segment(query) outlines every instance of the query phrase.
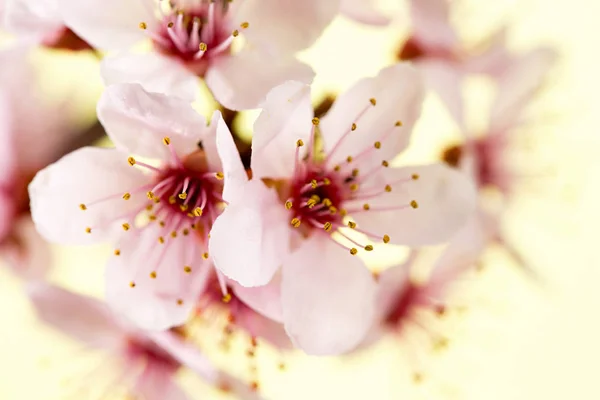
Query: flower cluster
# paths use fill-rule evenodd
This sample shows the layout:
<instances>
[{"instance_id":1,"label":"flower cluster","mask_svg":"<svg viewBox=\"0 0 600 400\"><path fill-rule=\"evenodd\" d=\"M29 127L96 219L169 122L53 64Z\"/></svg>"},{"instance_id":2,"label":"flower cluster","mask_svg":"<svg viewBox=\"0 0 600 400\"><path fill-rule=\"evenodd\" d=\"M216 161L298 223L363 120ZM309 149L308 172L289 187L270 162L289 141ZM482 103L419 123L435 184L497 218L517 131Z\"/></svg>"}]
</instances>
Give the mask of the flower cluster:
<instances>
[{"instance_id":1,"label":"flower cluster","mask_svg":"<svg viewBox=\"0 0 600 400\"><path fill-rule=\"evenodd\" d=\"M187 399L173 378L178 369L188 367L211 385L246 399L262 398L259 382L245 383L217 367L197 346L190 327L199 316L214 320L226 315L226 332L235 329L247 335L255 348L259 339L283 352L296 348L310 355L339 355L363 349L389 332L401 337L407 324L416 323L419 309L445 314L450 285L475 266L487 245L497 241L513 252L500 227L504 211L515 194L519 173L511 162L513 135L526 118L525 109L539 91L556 55L551 49L541 48L519 55L508 50L505 41L507 26L476 50L463 45L450 21L450 4L445 0L411 0L411 33L398 52L398 61L357 82L318 113L313 106L313 69L295 57L299 51L310 47L338 14L375 27L394 24L395 16L368 0L5 0L0 7L1 28L15 36L11 45L0 52L0 132L3 136L0 202L0 249L23 282L40 319L91 347L102 349L118 360L128 392L145 399ZM105 89L96 105L96 122L87 127L71 115L73 98L53 103L41 98L30 53L38 48L95 54ZM73 293L45 281L50 259L46 242L68 245L108 244L112 248L106 263L104 302ZM409 166L397 160L408 147L428 92L442 100L463 138L446 146L437 160ZM481 75L497 87L486 132L474 132L465 117L464 81ZM402 245L409 251L408 259L382 272L372 271L367 260L380 248ZM244 143L229 115L256 108L260 111L253 125L251 142ZM413 280L414 262L434 244L444 249L432 262L427 281ZM502 195L502 205L491 209L483 193L491 187ZM208 118L198 112L197 103L219 105ZM199 83L205 83L213 98L202 97ZM93 145L105 133L112 146Z\"/></svg>"}]
</instances>

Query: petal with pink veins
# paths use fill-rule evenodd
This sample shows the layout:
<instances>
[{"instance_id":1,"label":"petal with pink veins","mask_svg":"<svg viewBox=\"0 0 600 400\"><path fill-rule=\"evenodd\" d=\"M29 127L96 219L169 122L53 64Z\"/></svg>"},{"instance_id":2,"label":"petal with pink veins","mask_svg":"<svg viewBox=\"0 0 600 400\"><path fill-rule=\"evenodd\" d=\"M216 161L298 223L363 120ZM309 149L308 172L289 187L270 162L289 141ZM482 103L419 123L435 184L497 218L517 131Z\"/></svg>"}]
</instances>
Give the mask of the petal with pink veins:
<instances>
[{"instance_id":1,"label":"petal with pink veins","mask_svg":"<svg viewBox=\"0 0 600 400\"><path fill-rule=\"evenodd\" d=\"M250 25L243 33L250 45L258 48L275 58L293 54L310 46L317 40L339 11L340 0L305 0L300 2L295 0L246 0L241 4L236 16L236 25L247 21Z\"/></svg>"},{"instance_id":2,"label":"petal with pink veins","mask_svg":"<svg viewBox=\"0 0 600 400\"><path fill-rule=\"evenodd\" d=\"M27 291L37 314L41 320L76 339L93 347L114 349L124 338L124 332L117 322L113 319L109 309L99 300L80 295L46 283L37 282L27 285Z\"/></svg>"},{"instance_id":3,"label":"petal with pink veins","mask_svg":"<svg viewBox=\"0 0 600 400\"><path fill-rule=\"evenodd\" d=\"M111 0L57 0L66 25L89 44L101 50L119 50L126 49L147 38L144 29L139 28L142 22L146 24L146 29L151 31L157 28L159 22L155 15L156 5L153 0L137 0L133 1Z\"/></svg>"},{"instance_id":4,"label":"petal with pink veins","mask_svg":"<svg viewBox=\"0 0 600 400\"><path fill-rule=\"evenodd\" d=\"M177 237L178 238L167 237L161 245L158 240L162 233L162 229L151 227L139 229L134 229L124 233L118 244L119 255L112 256L108 263L106 271L106 300L112 308L139 327L146 330L162 330L181 325L185 323L206 285L211 266L203 259L200 247L193 236ZM186 272L186 266L190 268L190 272Z\"/></svg>"},{"instance_id":5,"label":"petal with pink veins","mask_svg":"<svg viewBox=\"0 0 600 400\"><path fill-rule=\"evenodd\" d=\"M268 177L273 179L282 178L288 178L293 175L297 148L296 144L298 140L302 140L305 145L304 150L310 146L309 139L312 127L313 111L310 98L311 92L309 86L303 83L289 81L271 90L262 106L262 111L254 125L254 135L252 141L252 161L251 165L254 177ZM302 157L304 151L299 154Z\"/></svg>"},{"instance_id":6,"label":"petal with pink veins","mask_svg":"<svg viewBox=\"0 0 600 400\"><path fill-rule=\"evenodd\" d=\"M290 233L288 213L284 206L279 200L275 191L266 187L261 180L253 180L248 182L241 188L239 197L233 199L224 211L216 220L211 231L209 245L209 252L217 268L228 277L247 287L262 286L270 282L288 254Z\"/></svg>"},{"instance_id":7,"label":"petal with pink veins","mask_svg":"<svg viewBox=\"0 0 600 400\"><path fill-rule=\"evenodd\" d=\"M390 23L391 19L387 16L377 7L377 0L341 0L341 13L349 18L365 24L382 26Z\"/></svg>"},{"instance_id":8,"label":"petal with pink veins","mask_svg":"<svg viewBox=\"0 0 600 400\"><path fill-rule=\"evenodd\" d=\"M408 145L413 126L420 114L424 95L423 80L418 70L405 63L400 63L382 70L376 77L361 80L338 98L326 116L321 119L320 127L328 160L332 164L343 163L349 155L355 157L365 151L373 151L374 142L381 141L380 149L360 159L360 168L368 168L380 164L382 160L391 160ZM396 126L399 120L403 126ZM356 129L352 131L353 124L356 124Z\"/></svg>"},{"instance_id":9,"label":"petal with pink veins","mask_svg":"<svg viewBox=\"0 0 600 400\"><path fill-rule=\"evenodd\" d=\"M141 208L147 200L145 193L131 193L131 198L125 202L122 196L150 181L146 175L128 163L128 155L114 149L84 147L71 153L37 173L29 187L29 193L32 218L38 231L48 241L66 244L87 244L108 241L120 230L124 219Z\"/></svg>"},{"instance_id":10,"label":"petal with pink veins","mask_svg":"<svg viewBox=\"0 0 600 400\"><path fill-rule=\"evenodd\" d=\"M348 251L322 236L316 234L306 241L284 264L282 274L282 303L285 328L295 345L311 355L334 355L347 352L355 348L364 338L371 327L375 314L376 284L372 275L359 258L350 255Z\"/></svg>"},{"instance_id":11,"label":"petal with pink veins","mask_svg":"<svg viewBox=\"0 0 600 400\"><path fill-rule=\"evenodd\" d=\"M314 73L310 67L290 56L276 58L263 52L253 51L247 49L233 56L227 57L221 57L215 60L206 74L206 83L218 102L231 110L245 110L259 107L269 91L276 86L289 80L293 80L308 83L312 82Z\"/></svg>"},{"instance_id":12,"label":"petal with pink veins","mask_svg":"<svg viewBox=\"0 0 600 400\"><path fill-rule=\"evenodd\" d=\"M198 149L198 143L210 129L207 125L205 118L196 112L189 102L175 97L170 97L163 94L146 92L139 84L130 84L124 83L111 86L105 90L97 106L98 117L105 128L110 139L115 143L116 147L140 156L158 159L171 160L173 148L177 155L186 155ZM167 147L164 142L165 137L171 138L170 143Z\"/></svg>"},{"instance_id":13,"label":"petal with pink veins","mask_svg":"<svg viewBox=\"0 0 600 400\"><path fill-rule=\"evenodd\" d=\"M392 243L413 246L420 246L436 244L446 241L463 226L476 209L477 197L474 184L463 174L442 164L435 164L427 166L396 168L386 171L389 180L398 179L409 178L399 189L394 189L389 193L385 192L369 203L370 207L368 211L362 210L350 215L358 223L358 228L381 235L386 234L390 236ZM415 180L410 179L414 174L419 178ZM412 201L416 202L413 209Z\"/></svg>"},{"instance_id":14,"label":"petal with pink veins","mask_svg":"<svg viewBox=\"0 0 600 400\"><path fill-rule=\"evenodd\" d=\"M216 133L216 146L221 163L224 176L223 199L229 201L239 197L239 192L247 181L248 177L231 133L224 120L220 117L217 122Z\"/></svg>"},{"instance_id":15,"label":"petal with pink veins","mask_svg":"<svg viewBox=\"0 0 600 400\"><path fill-rule=\"evenodd\" d=\"M153 52L144 54L125 53L107 57L101 62L101 75L106 86L121 83L138 83L147 91L173 96L192 101L196 98L199 88L198 77L188 70L185 66L171 58Z\"/></svg>"}]
</instances>

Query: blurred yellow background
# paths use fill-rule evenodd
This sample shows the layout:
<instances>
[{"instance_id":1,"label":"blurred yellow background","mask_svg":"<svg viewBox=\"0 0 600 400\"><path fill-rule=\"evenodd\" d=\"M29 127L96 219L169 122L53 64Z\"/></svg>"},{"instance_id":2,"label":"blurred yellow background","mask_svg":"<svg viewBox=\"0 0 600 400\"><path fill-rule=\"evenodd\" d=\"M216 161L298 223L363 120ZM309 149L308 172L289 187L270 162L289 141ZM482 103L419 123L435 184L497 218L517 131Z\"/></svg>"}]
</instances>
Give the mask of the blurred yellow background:
<instances>
[{"instance_id":1,"label":"blurred yellow background","mask_svg":"<svg viewBox=\"0 0 600 400\"><path fill-rule=\"evenodd\" d=\"M535 177L509 212L506 228L513 243L544 278L542 285L529 280L501 250L492 248L484 255L484 271L457 284L455 317L441 323L440 328L449 339L448 349L434 350L429 340L419 337L400 343L392 337L367 351L337 359L311 358L297 354L285 357L286 371L278 371L279 356L268 350L260 351L258 374L266 397L276 399L486 399L600 399L597 371L600 354L600 289L600 254L598 248L600 221L600 138L600 112L596 98L600 92L599 28L600 2L592 0L523 0L503 1L461 0L454 17L465 40L474 42L503 21L510 22L509 46L516 51L525 51L543 43L555 47L562 57L543 93L547 96L536 105L539 124L532 133L532 163L540 159L548 168L538 182ZM99 359L35 320L20 283L5 270L0 268L0 400L88 399L81 395L66 396L65 390L79 383L90 384L102 380L102 370L86 378L87 365ZM388 28L365 27L339 17L315 46L300 56L317 70L315 101L326 92L343 90L365 75L370 75L394 61L394 53L407 33L406 18L401 18ZM74 85L85 102L83 109L92 114L94 100L102 90L94 57L51 54L36 57L48 92ZM103 267L108 248L55 248L52 279L77 291L101 296L103 284ZM456 133L436 97L427 98L422 121L418 126L407 159L425 162L436 156L440 147ZM216 357L235 371L246 374L249 364L242 345ZM194 400L220 397L185 373L182 377ZM381 268L392 264L404 253L400 250L378 256L372 263ZM423 374L422 382L414 382L415 371ZM482 95L475 87L470 96Z\"/></svg>"}]
</instances>

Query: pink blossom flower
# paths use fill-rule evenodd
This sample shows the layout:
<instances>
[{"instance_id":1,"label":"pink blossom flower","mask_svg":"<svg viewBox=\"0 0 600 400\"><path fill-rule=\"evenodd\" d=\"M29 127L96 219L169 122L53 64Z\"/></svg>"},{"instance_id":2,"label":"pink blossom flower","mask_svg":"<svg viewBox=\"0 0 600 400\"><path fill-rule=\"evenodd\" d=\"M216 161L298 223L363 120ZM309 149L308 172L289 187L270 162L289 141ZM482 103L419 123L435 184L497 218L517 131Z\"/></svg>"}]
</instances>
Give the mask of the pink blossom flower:
<instances>
[{"instance_id":1,"label":"pink blossom flower","mask_svg":"<svg viewBox=\"0 0 600 400\"><path fill-rule=\"evenodd\" d=\"M218 112L214 114L209 124L185 101L160 94L149 93L137 84L121 84L107 88L98 105L98 116L116 147L111 149L88 147L75 151L38 173L29 188L33 218L40 233L50 241L71 244L87 244L116 240L116 247L106 269L107 302L141 326L150 329L162 329L182 324L198 299L211 273L211 262L207 252L209 232L224 203L231 195L230 188L237 178L246 180L246 174L229 131Z\"/></svg>"},{"instance_id":2,"label":"pink blossom flower","mask_svg":"<svg viewBox=\"0 0 600 400\"><path fill-rule=\"evenodd\" d=\"M124 2L120 0L59 0L67 25L98 49L122 51L119 55L105 59L102 66L102 74L106 83L135 82L142 84L146 89L193 99L197 90L197 77L202 76L219 103L231 109L255 108L271 88L289 79L311 82L313 75L312 69L294 58L294 53L311 45L338 11L338 1L246 0L229 1L187 0L170 1L142 0ZM132 47L145 41L151 41L152 52L141 54L131 52Z\"/></svg>"},{"instance_id":3,"label":"pink blossom flower","mask_svg":"<svg viewBox=\"0 0 600 400\"><path fill-rule=\"evenodd\" d=\"M58 6L58 0L4 0L3 11L0 15L3 21L2 26L8 31L23 39L44 45L48 47L59 48L74 50L84 50L91 47L71 31L65 25Z\"/></svg>"},{"instance_id":4,"label":"pink blossom flower","mask_svg":"<svg viewBox=\"0 0 600 400\"><path fill-rule=\"evenodd\" d=\"M379 8L376 0L341 0L340 9L341 13L347 17L362 23L373 25L387 25L391 21L389 17L384 14Z\"/></svg>"},{"instance_id":5,"label":"pink blossom flower","mask_svg":"<svg viewBox=\"0 0 600 400\"><path fill-rule=\"evenodd\" d=\"M357 233L383 245L388 242L419 246L445 240L464 223L474 206L474 189L462 175L440 165L400 168L389 168L389 162L408 145L412 128L419 115L423 93L419 74L409 66L400 64L383 70L377 77L362 80L339 98L323 120L313 119L309 86L296 82L289 82L269 92L262 112L254 126L252 166L253 179L242 187L213 226L209 247L217 268L230 278L247 287L267 285L281 267L282 319L293 343L311 354L330 354L348 351L359 343L367 331L374 312L376 286L371 274L355 255L360 251L371 251L374 247Z\"/></svg>"},{"instance_id":6,"label":"pink blossom flower","mask_svg":"<svg viewBox=\"0 0 600 400\"><path fill-rule=\"evenodd\" d=\"M73 293L50 284L29 284L29 294L36 311L41 320L84 344L89 348L102 350L110 355L111 373L115 380L107 389L105 395L110 397L110 391L118 392L123 387L127 388L130 394L148 400L184 400L189 398L175 380L176 372L183 367L190 368L208 383L216 387L227 389L243 399L256 400L260 398L249 386L215 368L209 360L175 331L155 333L147 333L140 331L118 315L113 313L105 304L95 299Z\"/></svg>"},{"instance_id":7,"label":"pink blossom flower","mask_svg":"<svg viewBox=\"0 0 600 400\"><path fill-rule=\"evenodd\" d=\"M27 186L37 171L58 158L63 150L78 132L74 123L71 111L67 107L69 102L53 103L40 97L40 91L29 57L30 53L27 48L16 47L0 51L0 62L2 66L0 73L0 134L2 141L0 171L0 252L9 262L8 264L18 276L29 279L37 279L44 275L48 267L49 251L46 244L33 227L29 213L29 201Z\"/></svg>"}]
</instances>

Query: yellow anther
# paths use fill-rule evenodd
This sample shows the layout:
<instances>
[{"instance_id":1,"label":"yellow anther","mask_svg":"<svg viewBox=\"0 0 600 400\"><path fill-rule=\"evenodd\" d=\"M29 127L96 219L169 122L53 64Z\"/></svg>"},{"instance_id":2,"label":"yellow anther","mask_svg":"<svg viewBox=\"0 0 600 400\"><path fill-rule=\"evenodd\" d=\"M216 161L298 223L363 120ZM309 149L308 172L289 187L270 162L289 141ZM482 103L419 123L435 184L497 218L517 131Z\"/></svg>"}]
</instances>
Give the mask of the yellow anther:
<instances>
[{"instance_id":1,"label":"yellow anther","mask_svg":"<svg viewBox=\"0 0 600 400\"><path fill-rule=\"evenodd\" d=\"M357 224L355 222L351 221L348 222L348 227L352 228L352 229L356 228Z\"/></svg>"},{"instance_id":2,"label":"yellow anther","mask_svg":"<svg viewBox=\"0 0 600 400\"><path fill-rule=\"evenodd\" d=\"M292 202L288 200L288 201L285 202L285 206L287 210L289 210L293 207L293 203Z\"/></svg>"},{"instance_id":3,"label":"yellow anther","mask_svg":"<svg viewBox=\"0 0 600 400\"><path fill-rule=\"evenodd\" d=\"M365 250L368 251L373 251L373 249L374 249L372 245L367 245L366 247L365 245Z\"/></svg>"},{"instance_id":4,"label":"yellow anther","mask_svg":"<svg viewBox=\"0 0 600 400\"><path fill-rule=\"evenodd\" d=\"M299 139L298 139L296 143L297 148L298 147L300 147L304 146L304 144L303 140Z\"/></svg>"},{"instance_id":5,"label":"yellow anther","mask_svg":"<svg viewBox=\"0 0 600 400\"><path fill-rule=\"evenodd\" d=\"M224 173L222 172L217 172L215 175L215 177L219 180L223 180L224 178Z\"/></svg>"},{"instance_id":6,"label":"yellow anther","mask_svg":"<svg viewBox=\"0 0 600 400\"><path fill-rule=\"evenodd\" d=\"M154 203L158 204L158 202L159 204L161 200L159 199L161 198L156 197L153 199Z\"/></svg>"},{"instance_id":7,"label":"yellow anther","mask_svg":"<svg viewBox=\"0 0 600 400\"><path fill-rule=\"evenodd\" d=\"M177 232L176 231L172 231L171 233L171 237L174 238L178 237L177 236Z\"/></svg>"},{"instance_id":8,"label":"yellow anther","mask_svg":"<svg viewBox=\"0 0 600 400\"><path fill-rule=\"evenodd\" d=\"M355 183L354 183L350 185L350 190L353 191L357 191L359 189L359 185Z\"/></svg>"},{"instance_id":9,"label":"yellow anther","mask_svg":"<svg viewBox=\"0 0 600 400\"><path fill-rule=\"evenodd\" d=\"M165 221L159 221L159 225L162 227L165 227L166 224Z\"/></svg>"},{"instance_id":10,"label":"yellow anther","mask_svg":"<svg viewBox=\"0 0 600 400\"><path fill-rule=\"evenodd\" d=\"M160 244L164 244L165 242L165 241L164 237L160 236L159 238L158 236L158 241Z\"/></svg>"},{"instance_id":11,"label":"yellow anther","mask_svg":"<svg viewBox=\"0 0 600 400\"><path fill-rule=\"evenodd\" d=\"M388 242L389 244L390 238L386 233L383 237L383 242L387 244Z\"/></svg>"},{"instance_id":12,"label":"yellow anther","mask_svg":"<svg viewBox=\"0 0 600 400\"><path fill-rule=\"evenodd\" d=\"M185 228L182 232L184 236L190 235L189 234L189 229Z\"/></svg>"},{"instance_id":13,"label":"yellow anther","mask_svg":"<svg viewBox=\"0 0 600 400\"><path fill-rule=\"evenodd\" d=\"M176 202L176 197L174 196L170 196L168 200L170 204L175 204Z\"/></svg>"},{"instance_id":14,"label":"yellow anther","mask_svg":"<svg viewBox=\"0 0 600 400\"><path fill-rule=\"evenodd\" d=\"M237 37L239 35L239 31L237 29L233 31L232 34L233 37Z\"/></svg>"},{"instance_id":15,"label":"yellow anther","mask_svg":"<svg viewBox=\"0 0 600 400\"><path fill-rule=\"evenodd\" d=\"M395 124L396 127L401 127L403 125L401 121L397 121Z\"/></svg>"},{"instance_id":16,"label":"yellow anther","mask_svg":"<svg viewBox=\"0 0 600 400\"><path fill-rule=\"evenodd\" d=\"M152 214L153 215L149 215L149 217L148 217L150 221L155 221L157 219L156 215Z\"/></svg>"},{"instance_id":17,"label":"yellow anther","mask_svg":"<svg viewBox=\"0 0 600 400\"><path fill-rule=\"evenodd\" d=\"M92 230L90 227L86 227L85 230L86 233L91 234Z\"/></svg>"},{"instance_id":18,"label":"yellow anther","mask_svg":"<svg viewBox=\"0 0 600 400\"><path fill-rule=\"evenodd\" d=\"M183 192L185 193L181 193L177 196L181 199L184 200L187 198L187 193Z\"/></svg>"},{"instance_id":19,"label":"yellow anther","mask_svg":"<svg viewBox=\"0 0 600 400\"><path fill-rule=\"evenodd\" d=\"M153 204L150 204L146 206L146 210L148 211L152 211L153 207Z\"/></svg>"},{"instance_id":20,"label":"yellow anther","mask_svg":"<svg viewBox=\"0 0 600 400\"><path fill-rule=\"evenodd\" d=\"M139 28L143 30L146 30L147 28L147 24L144 22L140 22L139 24Z\"/></svg>"},{"instance_id":21,"label":"yellow anther","mask_svg":"<svg viewBox=\"0 0 600 400\"><path fill-rule=\"evenodd\" d=\"M241 28L246 29L249 27L249 22L242 22L240 26Z\"/></svg>"},{"instance_id":22,"label":"yellow anther","mask_svg":"<svg viewBox=\"0 0 600 400\"><path fill-rule=\"evenodd\" d=\"M318 202L311 198L312 199L307 200L307 205L309 208L313 208Z\"/></svg>"},{"instance_id":23,"label":"yellow anther","mask_svg":"<svg viewBox=\"0 0 600 400\"><path fill-rule=\"evenodd\" d=\"M171 28L175 25L174 24L173 22L169 22L167 26L169 27L167 28Z\"/></svg>"},{"instance_id":24,"label":"yellow anther","mask_svg":"<svg viewBox=\"0 0 600 400\"><path fill-rule=\"evenodd\" d=\"M352 170L352 175L353 177L357 177L359 174L359 169L356 169L356 168Z\"/></svg>"},{"instance_id":25,"label":"yellow anther","mask_svg":"<svg viewBox=\"0 0 600 400\"><path fill-rule=\"evenodd\" d=\"M359 251L355 248L351 248L350 250L350 254L352 255L356 255L358 252Z\"/></svg>"},{"instance_id":26,"label":"yellow anther","mask_svg":"<svg viewBox=\"0 0 600 400\"><path fill-rule=\"evenodd\" d=\"M181 205L180 206L180 210L183 212L187 211L189 207L188 204L183 204Z\"/></svg>"},{"instance_id":27,"label":"yellow anther","mask_svg":"<svg viewBox=\"0 0 600 400\"><path fill-rule=\"evenodd\" d=\"M136 160L132 157L128 157L128 162L130 166L132 166L136 164Z\"/></svg>"},{"instance_id":28,"label":"yellow anther","mask_svg":"<svg viewBox=\"0 0 600 400\"><path fill-rule=\"evenodd\" d=\"M80 209L85 211L86 209L87 211L87 207L86 205L82 203L82 204L79 205L79 207Z\"/></svg>"},{"instance_id":29,"label":"yellow anther","mask_svg":"<svg viewBox=\"0 0 600 400\"><path fill-rule=\"evenodd\" d=\"M181 299L177 299L177 303L179 306L183 305L184 301Z\"/></svg>"},{"instance_id":30,"label":"yellow anther","mask_svg":"<svg viewBox=\"0 0 600 400\"><path fill-rule=\"evenodd\" d=\"M198 207L196 207L195 209L194 207L193 214L194 216L198 217L202 216L203 212L202 208Z\"/></svg>"},{"instance_id":31,"label":"yellow anther","mask_svg":"<svg viewBox=\"0 0 600 400\"><path fill-rule=\"evenodd\" d=\"M330 214L334 215L336 214L338 210L335 206L331 206L330 208L329 206L329 210Z\"/></svg>"},{"instance_id":32,"label":"yellow anther","mask_svg":"<svg viewBox=\"0 0 600 400\"><path fill-rule=\"evenodd\" d=\"M332 226L331 222L326 222L324 225L324 230L327 232L331 231L332 227Z\"/></svg>"},{"instance_id":33,"label":"yellow anther","mask_svg":"<svg viewBox=\"0 0 600 400\"><path fill-rule=\"evenodd\" d=\"M368 203L364 203L366 204L363 204L363 208L364 210L368 210L370 209L370 205Z\"/></svg>"},{"instance_id":34,"label":"yellow anther","mask_svg":"<svg viewBox=\"0 0 600 400\"><path fill-rule=\"evenodd\" d=\"M122 198L125 200L129 200L131 198L131 194L128 192L127 192L123 194Z\"/></svg>"},{"instance_id":35,"label":"yellow anther","mask_svg":"<svg viewBox=\"0 0 600 400\"><path fill-rule=\"evenodd\" d=\"M184 272L189 274L190 273L192 272L192 268L189 266L184 266Z\"/></svg>"},{"instance_id":36,"label":"yellow anther","mask_svg":"<svg viewBox=\"0 0 600 400\"><path fill-rule=\"evenodd\" d=\"M414 180L417 180L421 177L417 174L414 174L410 177Z\"/></svg>"},{"instance_id":37,"label":"yellow anther","mask_svg":"<svg viewBox=\"0 0 600 400\"><path fill-rule=\"evenodd\" d=\"M330 179L325 177L324 179L323 177L323 184L325 185L329 185L331 184L331 180Z\"/></svg>"},{"instance_id":38,"label":"yellow anther","mask_svg":"<svg viewBox=\"0 0 600 400\"><path fill-rule=\"evenodd\" d=\"M222 301L225 303L229 303L230 302L232 298L231 294L228 293L226 294L222 297Z\"/></svg>"},{"instance_id":39,"label":"yellow anther","mask_svg":"<svg viewBox=\"0 0 600 400\"><path fill-rule=\"evenodd\" d=\"M341 210L340 208L340 215L341 217L345 217L347 214L347 210L342 208Z\"/></svg>"},{"instance_id":40,"label":"yellow anther","mask_svg":"<svg viewBox=\"0 0 600 400\"><path fill-rule=\"evenodd\" d=\"M318 195L314 194L310 197L310 198L316 202L317 202L317 203L321 201L320 197Z\"/></svg>"},{"instance_id":41,"label":"yellow anther","mask_svg":"<svg viewBox=\"0 0 600 400\"><path fill-rule=\"evenodd\" d=\"M377 141L374 143L374 147L377 149L380 149L381 147L381 142Z\"/></svg>"},{"instance_id":42,"label":"yellow anther","mask_svg":"<svg viewBox=\"0 0 600 400\"><path fill-rule=\"evenodd\" d=\"M350 163L353 161L353 157L352 156L348 156L346 159L347 162Z\"/></svg>"},{"instance_id":43,"label":"yellow anther","mask_svg":"<svg viewBox=\"0 0 600 400\"><path fill-rule=\"evenodd\" d=\"M163 144L168 145L166 146L170 145L171 141L172 140L168 137L164 137L163 140Z\"/></svg>"},{"instance_id":44,"label":"yellow anther","mask_svg":"<svg viewBox=\"0 0 600 400\"><path fill-rule=\"evenodd\" d=\"M410 202L411 207L415 209L418 208L418 203L414 200Z\"/></svg>"},{"instance_id":45,"label":"yellow anther","mask_svg":"<svg viewBox=\"0 0 600 400\"><path fill-rule=\"evenodd\" d=\"M128 223L124 223L123 222L122 227L125 231L128 231L130 228L130 224Z\"/></svg>"},{"instance_id":46,"label":"yellow anther","mask_svg":"<svg viewBox=\"0 0 600 400\"><path fill-rule=\"evenodd\" d=\"M391 192L392 190L392 188L389 184L385 186L385 191L387 192Z\"/></svg>"},{"instance_id":47,"label":"yellow anther","mask_svg":"<svg viewBox=\"0 0 600 400\"><path fill-rule=\"evenodd\" d=\"M336 172L339 172L341 168L339 165L337 165L334 167L334 171Z\"/></svg>"},{"instance_id":48,"label":"yellow anther","mask_svg":"<svg viewBox=\"0 0 600 400\"><path fill-rule=\"evenodd\" d=\"M293 218L290 223L291 223L291 224L294 228L298 228L301 224L301 220L297 218Z\"/></svg>"},{"instance_id":49,"label":"yellow anther","mask_svg":"<svg viewBox=\"0 0 600 400\"><path fill-rule=\"evenodd\" d=\"M150 278L155 279L157 278L157 273L154 271L153 270L150 274Z\"/></svg>"},{"instance_id":50,"label":"yellow anther","mask_svg":"<svg viewBox=\"0 0 600 400\"><path fill-rule=\"evenodd\" d=\"M322 203L325 207L329 207L332 206L332 201L330 199L326 198L324 199L323 199Z\"/></svg>"},{"instance_id":51,"label":"yellow anther","mask_svg":"<svg viewBox=\"0 0 600 400\"><path fill-rule=\"evenodd\" d=\"M202 257L204 260L208 260L209 256L209 253L208 252L204 252L202 255Z\"/></svg>"},{"instance_id":52,"label":"yellow anther","mask_svg":"<svg viewBox=\"0 0 600 400\"><path fill-rule=\"evenodd\" d=\"M311 179L311 184L310 182L312 188L315 189L318 187L318 183L317 181L313 179L312 181Z\"/></svg>"},{"instance_id":53,"label":"yellow anther","mask_svg":"<svg viewBox=\"0 0 600 400\"><path fill-rule=\"evenodd\" d=\"M356 123L352 123L351 130L354 131L358 128L357 127Z\"/></svg>"},{"instance_id":54,"label":"yellow anther","mask_svg":"<svg viewBox=\"0 0 600 400\"><path fill-rule=\"evenodd\" d=\"M199 50L203 52L207 51L207 44L203 42L202 41L199 45Z\"/></svg>"},{"instance_id":55,"label":"yellow anther","mask_svg":"<svg viewBox=\"0 0 600 400\"><path fill-rule=\"evenodd\" d=\"M376 99L374 98L372 98L369 100L372 105L375 106L377 103Z\"/></svg>"},{"instance_id":56,"label":"yellow anther","mask_svg":"<svg viewBox=\"0 0 600 400\"><path fill-rule=\"evenodd\" d=\"M121 252L119 249L115 249L114 251L114 255L116 256L120 256Z\"/></svg>"},{"instance_id":57,"label":"yellow anther","mask_svg":"<svg viewBox=\"0 0 600 400\"><path fill-rule=\"evenodd\" d=\"M130 287L133 288L136 286L135 282L131 281L129 284Z\"/></svg>"},{"instance_id":58,"label":"yellow anther","mask_svg":"<svg viewBox=\"0 0 600 400\"><path fill-rule=\"evenodd\" d=\"M152 191L148 191L147 194L147 198L151 200L154 199L155 196L153 192Z\"/></svg>"},{"instance_id":59,"label":"yellow anther","mask_svg":"<svg viewBox=\"0 0 600 400\"><path fill-rule=\"evenodd\" d=\"M389 167L389 165L388 161L384 160L382 162L382 166L385 167Z\"/></svg>"}]
</instances>

